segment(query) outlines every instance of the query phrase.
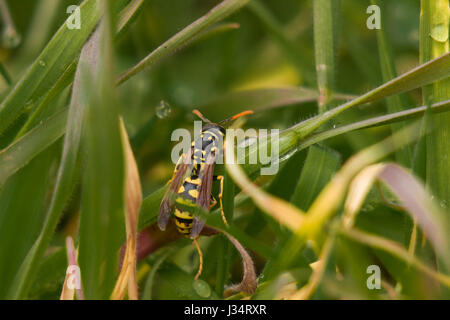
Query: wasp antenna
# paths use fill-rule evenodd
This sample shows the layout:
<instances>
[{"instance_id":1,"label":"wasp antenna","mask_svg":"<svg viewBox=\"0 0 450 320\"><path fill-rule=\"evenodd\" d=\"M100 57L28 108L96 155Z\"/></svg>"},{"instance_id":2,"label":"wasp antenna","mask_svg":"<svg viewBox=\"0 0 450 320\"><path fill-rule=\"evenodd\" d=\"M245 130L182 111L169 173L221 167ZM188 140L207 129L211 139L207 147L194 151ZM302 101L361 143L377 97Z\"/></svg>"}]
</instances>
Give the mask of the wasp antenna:
<instances>
[{"instance_id":1,"label":"wasp antenna","mask_svg":"<svg viewBox=\"0 0 450 320\"><path fill-rule=\"evenodd\" d=\"M202 115L200 111L196 109L195 108L192 112L196 115L203 121L209 123L211 123L211 121Z\"/></svg>"},{"instance_id":2,"label":"wasp antenna","mask_svg":"<svg viewBox=\"0 0 450 320\"><path fill-rule=\"evenodd\" d=\"M229 118L218 123L221 124L219 125L225 124L229 122L237 119L241 117L246 115L253 114L254 112L250 110L246 110L248 111L244 111Z\"/></svg>"}]
</instances>

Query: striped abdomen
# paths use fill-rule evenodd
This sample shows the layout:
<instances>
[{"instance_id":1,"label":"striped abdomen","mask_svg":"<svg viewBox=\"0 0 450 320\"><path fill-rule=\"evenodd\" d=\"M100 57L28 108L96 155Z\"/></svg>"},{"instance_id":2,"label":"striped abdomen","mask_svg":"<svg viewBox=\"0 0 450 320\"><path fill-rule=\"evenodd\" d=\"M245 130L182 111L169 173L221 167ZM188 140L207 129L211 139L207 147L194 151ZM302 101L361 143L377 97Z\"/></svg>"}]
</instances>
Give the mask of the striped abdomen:
<instances>
[{"instance_id":1,"label":"striped abdomen","mask_svg":"<svg viewBox=\"0 0 450 320\"><path fill-rule=\"evenodd\" d=\"M192 176L185 179L185 180L177 192L177 196L175 202L174 211L175 221L178 231L183 234L188 235L191 233L193 220L193 214L189 212L187 207L195 207L198 194L198 188L200 184L200 179L195 175Z\"/></svg>"}]
</instances>

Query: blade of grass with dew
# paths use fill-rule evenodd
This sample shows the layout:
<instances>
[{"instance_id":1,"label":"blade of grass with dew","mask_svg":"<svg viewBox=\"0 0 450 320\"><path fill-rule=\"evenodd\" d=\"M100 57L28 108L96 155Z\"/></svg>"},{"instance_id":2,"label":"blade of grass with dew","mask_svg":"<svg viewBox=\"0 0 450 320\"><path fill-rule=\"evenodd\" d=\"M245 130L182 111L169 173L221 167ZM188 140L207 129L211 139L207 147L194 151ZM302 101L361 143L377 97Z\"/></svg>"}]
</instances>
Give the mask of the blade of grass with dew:
<instances>
[{"instance_id":1,"label":"blade of grass with dew","mask_svg":"<svg viewBox=\"0 0 450 320\"><path fill-rule=\"evenodd\" d=\"M352 131L386 125L404 120L417 118L423 116L426 111L427 107L422 106L392 114L371 118L332 129L327 130L313 134L305 139L298 145L298 149L300 150L314 144ZM437 114L442 112L446 112L450 111L450 99L433 105L431 109L432 112Z\"/></svg>"},{"instance_id":2,"label":"blade of grass with dew","mask_svg":"<svg viewBox=\"0 0 450 320\"><path fill-rule=\"evenodd\" d=\"M278 139L280 159L285 159L294 154L296 149L293 146L300 144L303 140L314 132L318 128L344 111L350 108L395 94L414 89L418 87L438 80L450 74L450 52L431 61L419 66L392 80L344 104L302 122L281 132ZM258 169L258 165L251 165L244 159L239 159L239 163L244 163L243 167L245 171L251 173ZM258 148L250 148L250 152L245 154L246 158L258 157ZM267 139L258 143L259 148L263 147L270 150L270 143L271 139Z\"/></svg>"},{"instance_id":3,"label":"blade of grass with dew","mask_svg":"<svg viewBox=\"0 0 450 320\"><path fill-rule=\"evenodd\" d=\"M139 10L142 1L138 0L133 0L135 1L130 2L129 6L122 11L120 19L120 23L119 34L128 26L136 15ZM59 93L64 87L63 85L56 85L52 90L52 92L48 99L44 99L41 105L35 110L39 112L43 110L47 107L47 103L51 98ZM35 150L41 150L45 149L45 145L36 144L32 147L35 147ZM52 130L46 130L53 136L63 135L63 131L55 132L49 132ZM70 77L70 73L68 72L72 69L68 68L64 76L64 80ZM39 116L33 115L32 116L29 121L34 121ZM59 128L59 122L57 125L56 123L51 125L51 127ZM60 119L58 118L53 121L60 121ZM178 48L178 46L174 46L174 50ZM165 55L159 55L159 58L161 58ZM26 128L22 130L21 135L26 129ZM38 154L33 152L32 154ZM26 127L30 125L26 125ZM20 167L20 161L19 163Z\"/></svg>"},{"instance_id":4,"label":"blade of grass with dew","mask_svg":"<svg viewBox=\"0 0 450 320\"><path fill-rule=\"evenodd\" d=\"M173 36L171 38L161 45L136 65L121 75L118 81L119 85L145 68L153 64L161 58L173 52L187 41L195 36L215 23L220 21L241 8L249 2L249 0L224 0L206 14Z\"/></svg>"},{"instance_id":5,"label":"blade of grass with dew","mask_svg":"<svg viewBox=\"0 0 450 320\"><path fill-rule=\"evenodd\" d=\"M30 115L25 123L16 135L15 139L19 138L36 125L41 121L46 118L49 112L48 105L56 98L72 83L74 75L76 68L76 63L72 63L56 82L54 86L42 98L39 102L34 110Z\"/></svg>"},{"instance_id":6,"label":"blade of grass with dew","mask_svg":"<svg viewBox=\"0 0 450 320\"><path fill-rule=\"evenodd\" d=\"M20 114L24 111L25 105L30 104L37 99L53 85L64 71L73 61L86 40L99 20L100 16L100 12L97 0L86 0L81 4L80 8L83 19L83 23L81 29L76 32L70 31L64 23L55 35L19 82L0 105L0 133L3 133Z\"/></svg>"},{"instance_id":7,"label":"blade of grass with dew","mask_svg":"<svg viewBox=\"0 0 450 320\"><path fill-rule=\"evenodd\" d=\"M311 240L316 240L326 222L330 219L342 202L347 188L350 182L357 173L363 168L374 162L378 161L396 150L396 146L402 145L410 143L418 138L417 123L402 130L407 130L407 135L403 132L397 133L386 139L359 152L347 161L333 178L320 193L303 217L302 221L298 229L294 232L296 236L291 238L284 247L277 260L274 269L279 270L289 267L295 256L292 252L299 252L309 238Z\"/></svg>"},{"instance_id":8,"label":"blade of grass with dew","mask_svg":"<svg viewBox=\"0 0 450 320\"><path fill-rule=\"evenodd\" d=\"M302 122L295 126L297 135L301 138L306 136L325 123L347 109L363 104L375 101L393 95L402 93L431 83L450 76L450 52L449 52L419 66L364 94L344 104L329 110L312 118ZM286 131L289 135L289 130Z\"/></svg>"},{"instance_id":9,"label":"blade of grass with dew","mask_svg":"<svg viewBox=\"0 0 450 320\"><path fill-rule=\"evenodd\" d=\"M288 153L293 150L297 152L319 142L356 130L389 124L396 121L402 121L406 119L411 119L422 116L427 108L423 106L411 109L410 109L394 114L381 116L328 130L314 134L303 140L298 144L294 143L290 144L288 143L280 145L280 154ZM151 224L156 222L157 213L162 198L165 193L167 187L164 186L146 197L143 202L140 215L139 230ZM450 111L450 100L433 105L432 111L437 113ZM251 175L257 171L261 166L261 163L253 166L243 166L247 174Z\"/></svg>"},{"instance_id":10,"label":"blade of grass with dew","mask_svg":"<svg viewBox=\"0 0 450 320\"><path fill-rule=\"evenodd\" d=\"M59 112L44 122L30 131L12 144L0 152L0 186L4 185L8 178L14 174L28 163L41 152L51 145L62 136L67 118L67 108Z\"/></svg>"},{"instance_id":11,"label":"blade of grass with dew","mask_svg":"<svg viewBox=\"0 0 450 320\"><path fill-rule=\"evenodd\" d=\"M329 107L335 87L335 76L336 64L335 59L337 44L337 35L340 4L340 0L315 0L313 3L313 19L314 41L315 62L317 77L317 85L319 92L319 96L318 103L319 113L325 112Z\"/></svg>"},{"instance_id":12,"label":"blade of grass with dew","mask_svg":"<svg viewBox=\"0 0 450 320\"><path fill-rule=\"evenodd\" d=\"M448 210L450 202L450 163L449 159L450 147L450 115L446 114L438 116L433 116L426 113L425 118L425 122L429 116L430 123L434 129L427 138L426 145L426 178L428 184L444 210L447 210L447 224L450 224L450 214L448 214ZM425 62L443 54L449 54L450 43L449 36L449 21L450 17L449 4L448 0L425 1L421 0L420 48L420 58L421 62ZM450 77L428 86L422 87L423 103L428 106L434 103L450 98ZM449 274L450 268L446 268L440 258L438 261L439 269ZM450 290L446 290L445 296L450 297Z\"/></svg>"},{"instance_id":13,"label":"blade of grass with dew","mask_svg":"<svg viewBox=\"0 0 450 320\"><path fill-rule=\"evenodd\" d=\"M377 38L379 59L380 63L383 82L387 82L397 76L394 62L395 62L387 32L386 33L387 27L384 13L381 17L381 28L375 30ZM387 110L391 113L399 112L405 110L404 107L408 105L408 102L403 95L398 95L386 98ZM396 151L396 158L399 163L405 166L410 166L413 158L413 151L411 146L405 146L405 147ZM382 5L381 12L387 12L387 3L381 3L377 0L371 0L371 3L378 6ZM398 124L393 124L391 127L392 133L404 127L408 123L400 123Z\"/></svg>"},{"instance_id":14,"label":"blade of grass with dew","mask_svg":"<svg viewBox=\"0 0 450 320\"><path fill-rule=\"evenodd\" d=\"M305 138L324 123L349 108L353 107L395 94L414 89L418 87L438 80L446 76L450 73L450 53L449 53L417 67L410 71L369 92L350 101L313 118L302 122L280 133L279 140L279 151L281 159L286 159L291 156L300 149L332 136L340 131L345 132L351 131L354 128L350 125L342 129L330 129L331 135L327 132L321 135L317 134L314 139L306 140ZM156 217L153 211L157 210L165 190L165 186L151 195L144 199L141 216L140 227L146 226L155 221ZM379 118L372 123L363 121L354 127L355 129L373 125L379 122L385 122L394 121L396 116L387 116L384 118ZM399 113L397 116L403 119L407 118L412 115L422 114L424 108L418 108L413 111ZM262 164L250 165L245 163L242 168L250 175L257 171ZM448 102L443 102L442 105L436 105L437 109L442 110L448 110ZM268 151L270 149L270 138L264 143L269 145ZM253 152L259 153L258 148L254 148ZM267 146L259 144L259 148ZM247 153L246 157L253 156Z\"/></svg>"},{"instance_id":15,"label":"blade of grass with dew","mask_svg":"<svg viewBox=\"0 0 450 320\"><path fill-rule=\"evenodd\" d=\"M82 184L82 197L79 232L79 264L82 271L82 277L84 293L87 299L108 299L112 292L117 275L118 259L118 252L124 238L125 188L125 163L119 123L119 112L117 100L114 95L115 89L114 80L114 60L113 37L115 28L114 9L114 3L104 2L104 9L105 14L100 26L98 72L94 73L84 73L87 77L83 79L84 90L88 93L88 102L84 118L85 124L83 138L87 153L87 161ZM87 68L85 64L80 68Z\"/></svg>"},{"instance_id":16,"label":"blade of grass with dew","mask_svg":"<svg viewBox=\"0 0 450 320\"><path fill-rule=\"evenodd\" d=\"M59 95L62 91L64 89L73 83L73 79L77 64L77 59L74 60L66 69L51 88L40 101L19 132L16 138L22 135L34 125L43 119L42 115L46 113L48 104L55 97ZM120 12L119 19L120 24L119 24L116 37L120 37L131 24L136 17L143 2L143 0L133 0Z\"/></svg>"}]
</instances>

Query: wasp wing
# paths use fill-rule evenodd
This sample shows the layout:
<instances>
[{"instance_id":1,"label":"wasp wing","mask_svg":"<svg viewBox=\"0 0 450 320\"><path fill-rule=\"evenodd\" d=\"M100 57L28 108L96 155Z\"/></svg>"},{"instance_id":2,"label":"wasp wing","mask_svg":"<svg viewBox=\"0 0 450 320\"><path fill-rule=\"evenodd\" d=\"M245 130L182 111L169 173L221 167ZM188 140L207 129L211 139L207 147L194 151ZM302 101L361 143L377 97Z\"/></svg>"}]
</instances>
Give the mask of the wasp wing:
<instances>
[{"instance_id":1,"label":"wasp wing","mask_svg":"<svg viewBox=\"0 0 450 320\"><path fill-rule=\"evenodd\" d=\"M171 180L170 185L163 198L160 207L158 215L158 224L159 228L163 231L165 230L171 214L173 207L174 200L173 199L174 194L177 192L188 168L190 168L192 163L191 159L193 151L193 148L191 148L185 159L181 162L179 161L176 166L174 174Z\"/></svg>"},{"instance_id":2,"label":"wasp wing","mask_svg":"<svg viewBox=\"0 0 450 320\"><path fill-rule=\"evenodd\" d=\"M214 151L208 157L203 169L200 173L200 178L201 182L198 191L198 195L196 203L198 207L202 208L204 210L209 210L211 199L211 194L215 162L216 156ZM190 236L194 240L200 233L205 225L205 221L199 217L195 217L193 223L192 230Z\"/></svg>"}]
</instances>

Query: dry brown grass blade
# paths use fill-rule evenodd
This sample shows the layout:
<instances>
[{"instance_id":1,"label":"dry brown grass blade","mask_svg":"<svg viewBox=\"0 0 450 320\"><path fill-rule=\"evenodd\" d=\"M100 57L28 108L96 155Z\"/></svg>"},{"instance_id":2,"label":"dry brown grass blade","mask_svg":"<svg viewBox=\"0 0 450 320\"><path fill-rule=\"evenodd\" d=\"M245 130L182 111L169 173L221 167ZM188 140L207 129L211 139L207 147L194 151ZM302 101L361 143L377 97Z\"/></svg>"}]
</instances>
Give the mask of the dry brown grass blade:
<instances>
[{"instance_id":1,"label":"dry brown grass blade","mask_svg":"<svg viewBox=\"0 0 450 320\"><path fill-rule=\"evenodd\" d=\"M126 164L126 186L125 190L126 210L126 215L125 219L126 225L126 237L127 235L125 254L120 273L111 297L114 300L120 300L124 298L127 286L128 284L128 296L130 300L138 300L138 289L136 275L136 257L137 237L138 215L142 200L142 193L138 169L122 119L120 119L120 125L125 156Z\"/></svg>"},{"instance_id":2,"label":"dry brown grass blade","mask_svg":"<svg viewBox=\"0 0 450 320\"><path fill-rule=\"evenodd\" d=\"M381 163L369 166L360 171L355 177L350 184L346 200L345 199L343 222L344 227L353 227L355 217L360 210L368 193L372 187L377 178L379 174L383 169L385 165Z\"/></svg>"},{"instance_id":3,"label":"dry brown grass blade","mask_svg":"<svg viewBox=\"0 0 450 320\"><path fill-rule=\"evenodd\" d=\"M241 282L228 288L225 293L226 296L233 292L243 292L249 295L253 295L257 288L257 278L254 266L253 260L245 249L239 242L239 241L234 238L230 235L225 232L224 233L229 240L235 247L241 255L243 266L243 277Z\"/></svg>"},{"instance_id":4,"label":"dry brown grass blade","mask_svg":"<svg viewBox=\"0 0 450 320\"><path fill-rule=\"evenodd\" d=\"M393 163L387 163L383 164L377 164L369 166L359 172L351 182L345 204L345 214L343 218L343 226L348 228L353 226L354 221L370 189L377 179L384 183L394 193L401 203L401 207L410 214L413 219L422 229L437 251L446 261L450 260L449 256L448 241L445 236L445 222L443 218L445 214L441 212L438 206L433 203L431 195L428 194L424 185L413 175L405 169L398 165ZM413 253L411 248L408 252ZM415 243L414 236L412 239Z\"/></svg>"}]
</instances>

